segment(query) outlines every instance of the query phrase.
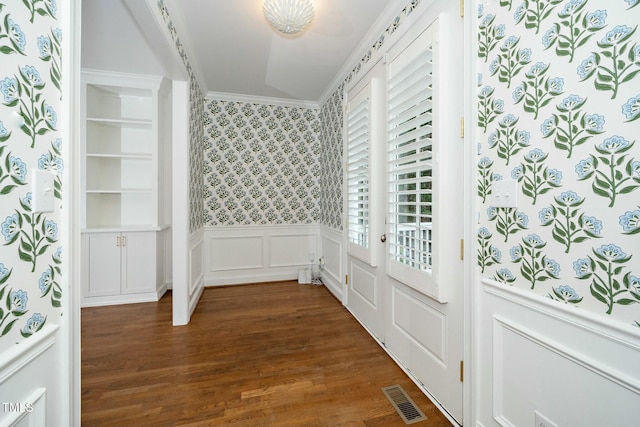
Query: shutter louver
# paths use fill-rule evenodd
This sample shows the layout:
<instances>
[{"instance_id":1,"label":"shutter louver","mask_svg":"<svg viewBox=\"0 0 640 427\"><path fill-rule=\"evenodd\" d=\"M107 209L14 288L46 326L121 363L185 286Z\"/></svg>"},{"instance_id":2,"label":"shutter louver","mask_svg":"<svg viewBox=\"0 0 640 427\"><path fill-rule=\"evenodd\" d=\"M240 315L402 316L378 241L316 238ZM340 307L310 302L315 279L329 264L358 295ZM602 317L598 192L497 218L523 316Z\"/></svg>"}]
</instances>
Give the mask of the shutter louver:
<instances>
[{"instance_id":1,"label":"shutter louver","mask_svg":"<svg viewBox=\"0 0 640 427\"><path fill-rule=\"evenodd\" d=\"M390 202L390 253L393 260L421 271L431 271L433 191L432 182L433 162L433 150L432 129L433 125L432 104L433 85L432 62L433 56L430 48L417 55L397 73L389 78L388 91L389 166Z\"/></svg>"},{"instance_id":2,"label":"shutter louver","mask_svg":"<svg viewBox=\"0 0 640 427\"><path fill-rule=\"evenodd\" d=\"M369 187L370 177L370 146L369 119L370 115L369 106L370 98L366 98L349 109L347 125L347 194L348 238L350 243L366 248L370 246L369 225L369 203L370 191Z\"/></svg>"}]
</instances>

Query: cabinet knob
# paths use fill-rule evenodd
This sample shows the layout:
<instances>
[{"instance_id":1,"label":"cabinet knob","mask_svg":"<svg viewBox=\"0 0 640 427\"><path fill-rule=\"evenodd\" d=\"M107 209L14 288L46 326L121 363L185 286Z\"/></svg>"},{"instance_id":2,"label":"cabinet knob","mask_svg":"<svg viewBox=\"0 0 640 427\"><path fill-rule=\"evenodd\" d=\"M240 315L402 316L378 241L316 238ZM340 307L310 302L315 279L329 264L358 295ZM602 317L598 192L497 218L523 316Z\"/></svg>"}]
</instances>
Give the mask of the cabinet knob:
<instances>
[{"instance_id":1,"label":"cabinet knob","mask_svg":"<svg viewBox=\"0 0 640 427\"><path fill-rule=\"evenodd\" d=\"M116 246L119 247L121 246L120 237L121 236L117 236L116 239Z\"/></svg>"},{"instance_id":2,"label":"cabinet knob","mask_svg":"<svg viewBox=\"0 0 640 427\"><path fill-rule=\"evenodd\" d=\"M121 238L121 246L126 246L126 238L127 237L123 236Z\"/></svg>"}]
</instances>

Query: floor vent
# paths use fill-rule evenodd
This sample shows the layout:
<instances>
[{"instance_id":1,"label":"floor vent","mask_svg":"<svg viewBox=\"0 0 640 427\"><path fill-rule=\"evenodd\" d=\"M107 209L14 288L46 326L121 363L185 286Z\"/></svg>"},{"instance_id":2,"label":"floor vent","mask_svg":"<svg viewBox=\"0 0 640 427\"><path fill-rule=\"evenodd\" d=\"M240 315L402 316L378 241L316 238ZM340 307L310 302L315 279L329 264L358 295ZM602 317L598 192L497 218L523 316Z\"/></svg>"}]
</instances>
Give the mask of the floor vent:
<instances>
[{"instance_id":1,"label":"floor vent","mask_svg":"<svg viewBox=\"0 0 640 427\"><path fill-rule=\"evenodd\" d=\"M406 424L412 424L427 419L427 418L408 395L400 385L394 385L392 386L382 388L383 392Z\"/></svg>"}]
</instances>

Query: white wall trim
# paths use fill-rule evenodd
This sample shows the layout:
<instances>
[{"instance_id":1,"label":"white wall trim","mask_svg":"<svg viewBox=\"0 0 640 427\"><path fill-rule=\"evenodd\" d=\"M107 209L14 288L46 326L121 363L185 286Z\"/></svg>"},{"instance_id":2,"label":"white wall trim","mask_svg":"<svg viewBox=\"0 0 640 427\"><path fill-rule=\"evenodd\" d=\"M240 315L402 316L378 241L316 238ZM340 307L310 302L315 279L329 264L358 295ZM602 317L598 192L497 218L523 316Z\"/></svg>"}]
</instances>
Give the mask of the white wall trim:
<instances>
[{"instance_id":1,"label":"white wall trim","mask_svg":"<svg viewBox=\"0 0 640 427\"><path fill-rule=\"evenodd\" d=\"M343 232L325 226L321 226L320 233L320 244L321 248L320 253L325 259L325 264L321 274L321 280L333 295L344 304L344 299L345 295L343 283L343 279L345 272L345 261L343 239Z\"/></svg>"},{"instance_id":2,"label":"white wall trim","mask_svg":"<svg viewBox=\"0 0 640 427\"><path fill-rule=\"evenodd\" d=\"M484 291L497 297L519 305L545 314L551 317L600 336L605 339L627 346L640 352L640 330L630 325L625 324L614 319L608 319L579 308L562 304L534 293L510 286L506 286L492 279L482 279Z\"/></svg>"},{"instance_id":3,"label":"white wall trim","mask_svg":"<svg viewBox=\"0 0 640 427\"><path fill-rule=\"evenodd\" d=\"M256 96L221 92L209 91L206 95L207 101L214 100L234 102L251 103L271 105L276 105L288 107L296 107L314 109L319 109L319 103L314 101L296 100L281 98Z\"/></svg>"},{"instance_id":4,"label":"white wall trim","mask_svg":"<svg viewBox=\"0 0 640 427\"><path fill-rule=\"evenodd\" d=\"M503 332L508 331L512 332L574 363L637 394L640 394L640 379L634 379L617 370L603 364L594 359L572 349L554 340L537 333L517 322L508 319L499 315L494 315L493 333L494 335L494 353L496 356L504 354L502 350L502 336ZM500 357L494 358L494 384L501 384L502 368L503 364ZM496 399L496 402L501 402L501 399ZM494 413L502 413L502 411L497 411Z\"/></svg>"},{"instance_id":5,"label":"white wall trim","mask_svg":"<svg viewBox=\"0 0 640 427\"><path fill-rule=\"evenodd\" d=\"M30 396L26 398L24 402L18 404L23 405L30 404L30 410L21 412L10 412L7 417L0 421L0 427L33 426L42 426L46 425L46 388L40 387L35 390Z\"/></svg>"},{"instance_id":6,"label":"white wall trim","mask_svg":"<svg viewBox=\"0 0 640 427\"><path fill-rule=\"evenodd\" d=\"M478 359L473 379L477 419L489 424L495 423L502 426L523 425L537 411L560 425L606 425L626 426L633 421L633 412L614 409L634 407L640 402L640 376L637 371L637 361L640 354L640 335L634 327L528 291L503 284L490 279L484 279L479 283L480 299L475 342ZM581 407L581 411L566 411L566 407Z\"/></svg>"},{"instance_id":7,"label":"white wall trim","mask_svg":"<svg viewBox=\"0 0 640 427\"><path fill-rule=\"evenodd\" d=\"M40 331L33 335L30 339L22 341L18 344L10 347L7 351L0 353L0 386L7 381L13 376L18 373L57 342L56 333L59 329L59 325L53 325L49 324L44 326Z\"/></svg>"},{"instance_id":8,"label":"white wall trim","mask_svg":"<svg viewBox=\"0 0 640 427\"><path fill-rule=\"evenodd\" d=\"M189 275L188 280L189 294L188 299L189 315L191 316L195 310L198 302L204 290L204 271L203 267L204 257L204 233L200 231L190 236L189 243Z\"/></svg>"},{"instance_id":9,"label":"white wall trim","mask_svg":"<svg viewBox=\"0 0 640 427\"><path fill-rule=\"evenodd\" d=\"M299 269L315 267L320 253L319 228L318 224L300 224L296 225L257 225L218 227L204 227L203 270L205 286L218 286L297 279ZM313 254L313 262L308 258Z\"/></svg>"}]
</instances>

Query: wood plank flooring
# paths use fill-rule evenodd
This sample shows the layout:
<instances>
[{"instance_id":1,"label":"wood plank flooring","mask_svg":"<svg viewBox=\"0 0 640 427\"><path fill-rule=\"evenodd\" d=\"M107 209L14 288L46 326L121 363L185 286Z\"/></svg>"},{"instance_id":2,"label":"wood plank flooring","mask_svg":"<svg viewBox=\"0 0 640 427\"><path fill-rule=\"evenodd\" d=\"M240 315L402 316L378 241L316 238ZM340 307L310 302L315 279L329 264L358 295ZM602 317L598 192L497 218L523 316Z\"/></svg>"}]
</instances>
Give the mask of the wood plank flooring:
<instances>
[{"instance_id":1,"label":"wood plank flooring","mask_svg":"<svg viewBox=\"0 0 640 427\"><path fill-rule=\"evenodd\" d=\"M446 419L326 288L294 282L275 282L260 284L206 289L189 325L175 328L171 324L171 297L169 292L160 302L82 309L82 426L401 426L405 425L381 391L381 387L400 384L425 414L428 420L413 424L417 426L451 426Z\"/></svg>"}]
</instances>

